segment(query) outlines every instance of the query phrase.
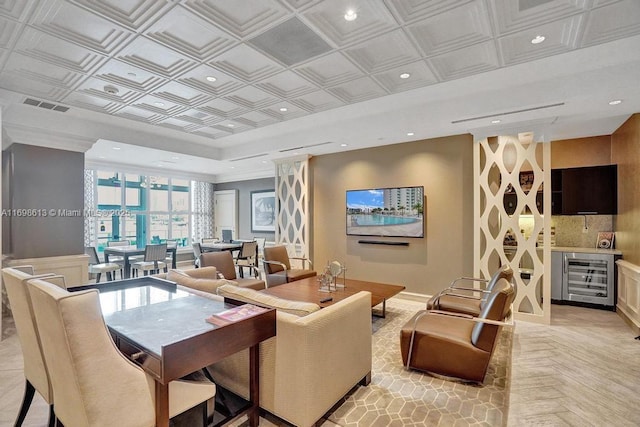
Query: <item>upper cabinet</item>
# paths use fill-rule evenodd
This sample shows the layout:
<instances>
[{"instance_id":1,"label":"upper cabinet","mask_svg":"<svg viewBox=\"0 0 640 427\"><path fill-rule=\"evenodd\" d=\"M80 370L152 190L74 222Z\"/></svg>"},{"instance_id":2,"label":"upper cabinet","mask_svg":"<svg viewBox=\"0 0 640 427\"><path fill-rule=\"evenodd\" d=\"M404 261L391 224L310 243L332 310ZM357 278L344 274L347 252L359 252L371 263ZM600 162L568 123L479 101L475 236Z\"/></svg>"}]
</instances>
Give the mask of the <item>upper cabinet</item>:
<instances>
[{"instance_id":1,"label":"upper cabinet","mask_svg":"<svg viewBox=\"0 0 640 427\"><path fill-rule=\"evenodd\" d=\"M612 165L602 166L561 169L554 169L551 176L552 184L552 215L585 215L608 214L617 214L617 165Z\"/></svg>"}]
</instances>

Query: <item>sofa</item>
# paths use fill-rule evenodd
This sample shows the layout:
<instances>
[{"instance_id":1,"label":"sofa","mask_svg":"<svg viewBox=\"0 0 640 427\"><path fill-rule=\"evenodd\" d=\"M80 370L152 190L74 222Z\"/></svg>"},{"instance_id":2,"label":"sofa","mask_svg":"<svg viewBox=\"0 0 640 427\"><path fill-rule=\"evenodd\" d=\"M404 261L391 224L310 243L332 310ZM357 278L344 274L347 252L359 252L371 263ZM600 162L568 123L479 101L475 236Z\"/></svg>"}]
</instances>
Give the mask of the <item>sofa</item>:
<instances>
[{"instance_id":1,"label":"sofa","mask_svg":"<svg viewBox=\"0 0 640 427\"><path fill-rule=\"evenodd\" d=\"M208 293L215 295L218 287L227 284L237 285L243 287L247 286L257 289L264 289L264 282L257 283L254 281L244 281L228 280L220 277L218 270L214 267L205 267L183 270L175 269L171 269L166 273L161 273L154 276L160 278L173 282L177 284L191 289Z\"/></svg>"},{"instance_id":2,"label":"sofa","mask_svg":"<svg viewBox=\"0 0 640 427\"><path fill-rule=\"evenodd\" d=\"M285 300L246 288L242 288L232 285L223 285L218 288L218 294L226 299L276 308L276 336L260 344L260 407L292 424L303 427L313 425L356 385L368 385L370 381L372 358L371 297L370 292L360 292L321 310L318 304ZM207 368L218 385L245 398L249 398L249 359L248 350L243 350Z\"/></svg>"}]
</instances>

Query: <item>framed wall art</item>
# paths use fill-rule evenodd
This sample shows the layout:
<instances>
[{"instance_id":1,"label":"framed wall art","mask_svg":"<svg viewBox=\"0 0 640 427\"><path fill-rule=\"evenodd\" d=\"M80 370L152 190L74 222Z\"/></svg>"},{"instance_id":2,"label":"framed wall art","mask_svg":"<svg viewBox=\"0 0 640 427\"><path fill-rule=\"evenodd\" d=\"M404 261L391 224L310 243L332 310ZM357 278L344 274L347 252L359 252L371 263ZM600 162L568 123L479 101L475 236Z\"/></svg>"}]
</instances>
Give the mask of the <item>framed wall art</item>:
<instances>
[{"instance_id":1,"label":"framed wall art","mask_svg":"<svg viewBox=\"0 0 640 427\"><path fill-rule=\"evenodd\" d=\"M275 190L262 190L260 191L252 191L250 204L251 208L251 232L275 232L276 213L275 210Z\"/></svg>"}]
</instances>

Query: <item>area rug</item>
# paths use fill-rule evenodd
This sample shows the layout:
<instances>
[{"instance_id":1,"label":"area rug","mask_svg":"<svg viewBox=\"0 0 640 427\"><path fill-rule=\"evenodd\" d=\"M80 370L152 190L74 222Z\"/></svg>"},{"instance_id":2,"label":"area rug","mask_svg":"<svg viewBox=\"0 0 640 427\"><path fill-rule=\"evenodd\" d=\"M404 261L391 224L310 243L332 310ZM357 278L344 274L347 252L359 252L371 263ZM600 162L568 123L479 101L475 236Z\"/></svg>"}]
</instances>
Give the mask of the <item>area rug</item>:
<instances>
[{"instance_id":1,"label":"area rug","mask_svg":"<svg viewBox=\"0 0 640 427\"><path fill-rule=\"evenodd\" d=\"M327 415L327 420L340 426L493 426L506 426L508 413L509 376L510 372L513 332L512 328L503 328L483 384L479 385L426 374L415 371L406 371L402 364L399 341L400 328L425 304L395 299L387 301L386 318L373 318L373 358L371 385L354 389L333 412Z\"/></svg>"}]
</instances>

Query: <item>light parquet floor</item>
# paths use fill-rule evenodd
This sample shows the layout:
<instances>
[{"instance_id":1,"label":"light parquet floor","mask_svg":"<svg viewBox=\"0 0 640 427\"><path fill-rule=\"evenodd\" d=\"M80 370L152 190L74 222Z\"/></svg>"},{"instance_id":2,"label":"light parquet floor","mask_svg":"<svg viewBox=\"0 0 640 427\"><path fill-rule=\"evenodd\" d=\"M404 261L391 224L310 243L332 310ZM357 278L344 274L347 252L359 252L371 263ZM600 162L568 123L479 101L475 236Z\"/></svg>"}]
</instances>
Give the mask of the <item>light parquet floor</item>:
<instances>
[{"instance_id":1,"label":"light parquet floor","mask_svg":"<svg viewBox=\"0 0 640 427\"><path fill-rule=\"evenodd\" d=\"M518 321L515 332L512 365L512 381L510 398L509 425L514 427L529 426L640 426L640 341L634 339L634 333L615 312L559 305L552 305L552 326L539 325Z\"/></svg>"}]
</instances>

